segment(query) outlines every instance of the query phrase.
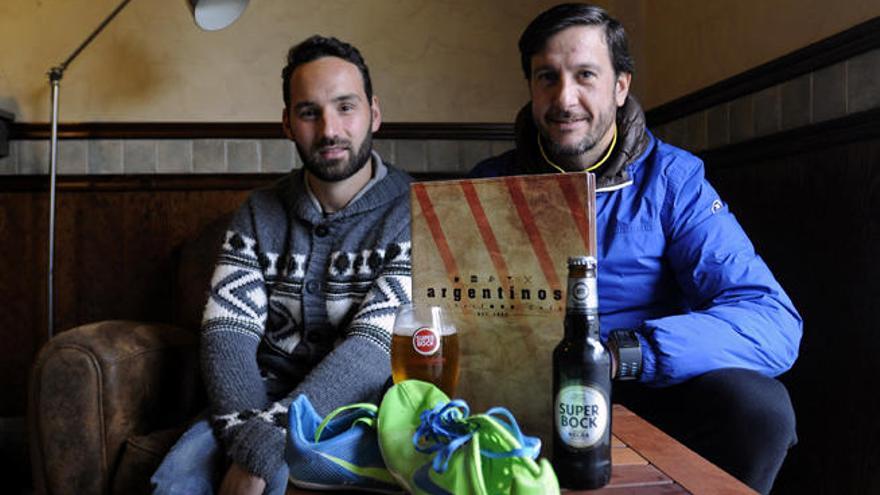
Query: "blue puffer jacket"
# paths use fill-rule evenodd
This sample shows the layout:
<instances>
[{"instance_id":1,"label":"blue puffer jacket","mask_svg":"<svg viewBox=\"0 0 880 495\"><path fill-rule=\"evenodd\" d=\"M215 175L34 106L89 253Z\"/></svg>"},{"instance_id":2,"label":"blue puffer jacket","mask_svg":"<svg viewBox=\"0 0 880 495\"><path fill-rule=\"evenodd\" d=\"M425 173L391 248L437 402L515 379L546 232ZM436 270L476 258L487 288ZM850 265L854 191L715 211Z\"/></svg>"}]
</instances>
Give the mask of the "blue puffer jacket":
<instances>
[{"instance_id":1,"label":"blue puffer jacket","mask_svg":"<svg viewBox=\"0 0 880 495\"><path fill-rule=\"evenodd\" d=\"M761 258L728 208L705 178L701 160L687 152L656 139L644 128L644 115L632 99L618 113L619 142L610 162L597 176L597 241L598 249L600 322L604 338L611 329L637 328L643 354L642 382L659 386L675 384L711 370L734 367L751 369L773 377L789 369L797 357L803 322L792 303ZM517 120L517 149L479 163L470 174L477 177L549 172L553 171L528 144L537 141L526 106Z\"/></svg>"}]
</instances>

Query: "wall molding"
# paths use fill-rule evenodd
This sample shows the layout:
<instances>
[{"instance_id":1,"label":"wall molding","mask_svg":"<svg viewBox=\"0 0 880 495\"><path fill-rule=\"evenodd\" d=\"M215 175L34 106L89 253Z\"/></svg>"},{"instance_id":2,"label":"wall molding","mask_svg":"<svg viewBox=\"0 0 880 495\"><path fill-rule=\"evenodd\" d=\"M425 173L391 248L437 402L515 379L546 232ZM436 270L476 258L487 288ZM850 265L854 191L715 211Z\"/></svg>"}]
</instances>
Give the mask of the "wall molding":
<instances>
[{"instance_id":1,"label":"wall molding","mask_svg":"<svg viewBox=\"0 0 880 495\"><path fill-rule=\"evenodd\" d=\"M655 107L645 113L649 127L655 127L711 107L769 87L801 75L850 58L880 46L880 17L876 17L842 32L814 43L791 53L669 102Z\"/></svg>"},{"instance_id":2,"label":"wall molding","mask_svg":"<svg viewBox=\"0 0 880 495\"><path fill-rule=\"evenodd\" d=\"M247 191L268 185L285 175L284 173L253 173L239 174L229 173L195 174L117 174L95 175L61 175L56 178L56 190L63 193L98 192L140 192L163 191L215 191L219 190L238 191ZM44 174L38 175L20 175L4 176L0 184L0 193L34 193L47 192L49 188L48 176ZM461 178L463 174L439 172L421 173L408 172L414 179L421 181L455 179Z\"/></svg>"},{"instance_id":3,"label":"wall molding","mask_svg":"<svg viewBox=\"0 0 880 495\"><path fill-rule=\"evenodd\" d=\"M699 154L709 168L749 167L755 160L765 160L804 153L838 145L880 138L880 108L877 108L840 118L773 134L743 142L708 150Z\"/></svg>"},{"instance_id":4,"label":"wall molding","mask_svg":"<svg viewBox=\"0 0 880 495\"><path fill-rule=\"evenodd\" d=\"M61 123L58 130L60 139L285 139L280 122L87 122L83 123ZM378 139L431 140L514 140L514 124L490 123L437 123L385 122L373 137ZM50 139L50 123L12 123L10 139L25 140L35 140Z\"/></svg>"}]
</instances>

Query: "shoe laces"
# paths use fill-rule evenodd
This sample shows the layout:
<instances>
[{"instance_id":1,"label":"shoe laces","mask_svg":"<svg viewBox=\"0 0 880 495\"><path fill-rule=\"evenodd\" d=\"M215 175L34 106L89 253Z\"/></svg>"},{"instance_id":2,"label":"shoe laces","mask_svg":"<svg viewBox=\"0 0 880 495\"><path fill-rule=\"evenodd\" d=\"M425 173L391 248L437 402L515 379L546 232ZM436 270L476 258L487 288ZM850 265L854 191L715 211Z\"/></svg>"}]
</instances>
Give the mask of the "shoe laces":
<instances>
[{"instance_id":1,"label":"shoe laces","mask_svg":"<svg viewBox=\"0 0 880 495\"><path fill-rule=\"evenodd\" d=\"M472 439L480 425L469 420L469 407L463 400L453 400L437 405L431 409L423 411L420 416L421 422L413 436L413 444L417 451L427 454L435 454L431 467L438 473L446 472L450 460L455 451ZM485 413L514 435L520 447L501 452L480 449L481 455L490 458L528 457L536 459L540 451L541 442L538 438L524 436L510 411L502 407L495 407ZM506 421L496 416L502 416Z\"/></svg>"},{"instance_id":2,"label":"shoe laces","mask_svg":"<svg viewBox=\"0 0 880 495\"><path fill-rule=\"evenodd\" d=\"M363 424L368 428L375 428L375 424L378 408L375 404L369 403L356 403L341 407L333 411L325 417L316 430L314 436L315 443L319 442L322 435L332 419L344 412L350 414L357 412L360 416L349 424L345 424L346 429L353 427L358 424ZM334 437L338 432L331 426L328 430Z\"/></svg>"}]
</instances>

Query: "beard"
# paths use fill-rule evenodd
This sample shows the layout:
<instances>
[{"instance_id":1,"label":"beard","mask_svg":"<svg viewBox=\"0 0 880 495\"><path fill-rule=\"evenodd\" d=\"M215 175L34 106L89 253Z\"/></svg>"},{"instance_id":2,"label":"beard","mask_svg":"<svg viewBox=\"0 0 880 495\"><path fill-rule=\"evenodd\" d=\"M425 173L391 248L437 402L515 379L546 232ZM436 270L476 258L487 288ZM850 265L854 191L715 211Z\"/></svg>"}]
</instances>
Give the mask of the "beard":
<instances>
[{"instance_id":1,"label":"beard","mask_svg":"<svg viewBox=\"0 0 880 495\"><path fill-rule=\"evenodd\" d=\"M371 157L372 143L372 132L368 131L358 150L354 151L351 141L339 138L325 138L319 141L309 152L305 152L298 143L295 143L306 170L319 179L326 182L339 182L349 178L362 169ZM323 159L320 154L321 149L334 146L346 148L349 152L349 159Z\"/></svg>"},{"instance_id":2,"label":"beard","mask_svg":"<svg viewBox=\"0 0 880 495\"><path fill-rule=\"evenodd\" d=\"M615 120L617 107L612 102L612 106L608 112L600 112L595 116L588 113L578 114L568 111L555 110L551 109L545 117L546 120L567 120L572 121L584 119L592 122L586 133L580 141L574 144L564 144L554 141L543 125L537 126L551 156L562 158L571 158L581 156L593 149L607 132Z\"/></svg>"}]
</instances>

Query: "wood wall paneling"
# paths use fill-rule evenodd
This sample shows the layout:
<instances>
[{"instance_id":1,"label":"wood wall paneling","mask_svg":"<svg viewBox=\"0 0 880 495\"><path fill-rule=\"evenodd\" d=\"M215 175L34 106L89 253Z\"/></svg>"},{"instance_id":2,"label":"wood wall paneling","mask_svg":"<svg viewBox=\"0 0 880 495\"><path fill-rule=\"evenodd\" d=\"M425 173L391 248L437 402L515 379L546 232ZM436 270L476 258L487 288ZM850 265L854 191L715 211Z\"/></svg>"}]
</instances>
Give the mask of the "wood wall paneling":
<instances>
[{"instance_id":1,"label":"wood wall paneling","mask_svg":"<svg viewBox=\"0 0 880 495\"><path fill-rule=\"evenodd\" d=\"M797 416L799 443L790 451L773 493L880 493L880 476L876 468L880 462L880 399L875 391L880 389L880 378L875 370L880 351L880 314L875 310L880 296L880 180L880 137L770 158L742 161L737 165L717 154L715 159L727 165L715 167L710 157L707 162L709 178L736 216L797 307L805 322L799 358L792 370L781 377L790 392Z\"/></svg>"},{"instance_id":2,"label":"wood wall paneling","mask_svg":"<svg viewBox=\"0 0 880 495\"><path fill-rule=\"evenodd\" d=\"M203 227L234 210L246 198L247 190L189 190L104 191L100 190L62 191L58 196L55 276L56 332L81 324L108 319L125 319L172 322L175 307L172 295L176 276L176 252L186 240L194 238ZM0 268L3 274L0 295L5 303L0 315L0 338L4 343L3 357L0 361L0 387L4 392L0 408L0 417L24 414L27 371L46 336L47 194L39 192L12 192L0 194Z\"/></svg>"},{"instance_id":3,"label":"wood wall paneling","mask_svg":"<svg viewBox=\"0 0 880 495\"><path fill-rule=\"evenodd\" d=\"M0 194L0 288L0 341L2 345L0 364L0 416L20 415L24 408L27 371L39 346L45 341L46 328L45 305L46 251L46 236L41 234L46 230L47 220L46 201L42 200L39 194L24 193L19 195Z\"/></svg>"}]
</instances>

